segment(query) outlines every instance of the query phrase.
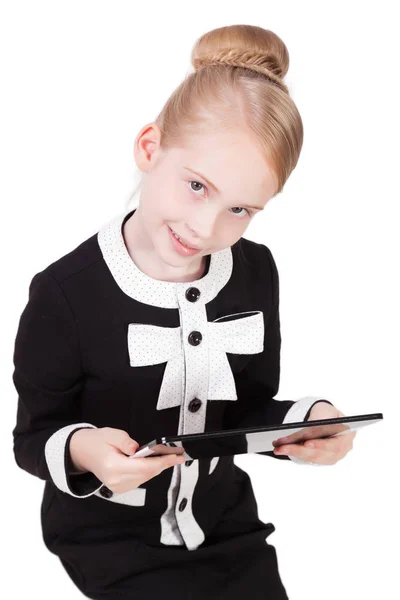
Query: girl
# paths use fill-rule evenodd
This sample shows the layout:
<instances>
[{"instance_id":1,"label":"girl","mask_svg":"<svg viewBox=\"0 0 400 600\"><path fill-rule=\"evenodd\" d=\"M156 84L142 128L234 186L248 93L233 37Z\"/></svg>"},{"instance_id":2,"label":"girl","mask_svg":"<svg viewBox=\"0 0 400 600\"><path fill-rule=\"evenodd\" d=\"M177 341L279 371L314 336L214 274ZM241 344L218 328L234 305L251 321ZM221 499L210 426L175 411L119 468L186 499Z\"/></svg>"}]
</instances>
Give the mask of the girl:
<instances>
[{"instance_id":1,"label":"girl","mask_svg":"<svg viewBox=\"0 0 400 600\"><path fill-rule=\"evenodd\" d=\"M194 70L174 92L155 121L143 127L135 140L135 159L144 176L139 206L112 219L97 233L35 275L29 286L29 299L20 319L15 343L13 380L19 396L13 448L18 466L46 481L41 509L43 537L47 549L57 555L72 580L87 598L131 600L138 597L233 600L242 598L283 600L289 598L280 577L275 548L265 540L276 527L260 520L249 476L228 457L183 462L179 455L129 459L138 447L154 437L343 416L329 401L312 397L277 402L280 371L279 281L277 268L269 247L242 237L249 223L282 188L298 161L303 139L302 121L282 79L288 68L288 51L278 36L257 26L237 25L216 29L200 37L192 52ZM280 458L300 463L333 464L350 450L352 435L335 440L317 440L315 449L293 444L291 457L284 453ZM262 454L279 457L277 451Z\"/></svg>"}]
</instances>

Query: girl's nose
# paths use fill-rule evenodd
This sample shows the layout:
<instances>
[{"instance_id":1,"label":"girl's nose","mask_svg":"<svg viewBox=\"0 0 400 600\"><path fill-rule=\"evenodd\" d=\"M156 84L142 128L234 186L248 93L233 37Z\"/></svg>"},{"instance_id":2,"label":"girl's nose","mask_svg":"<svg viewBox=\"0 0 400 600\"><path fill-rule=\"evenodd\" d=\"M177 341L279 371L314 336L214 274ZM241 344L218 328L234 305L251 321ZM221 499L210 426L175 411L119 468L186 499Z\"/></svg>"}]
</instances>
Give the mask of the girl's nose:
<instances>
[{"instance_id":1,"label":"girl's nose","mask_svg":"<svg viewBox=\"0 0 400 600\"><path fill-rule=\"evenodd\" d=\"M193 240L196 240L197 245L203 247L209 245L215 235L215 231L217 220L217 215L215 211L213 211L211 205L204 205L203 210L199 208L192 216L191 223L188 227Z\"/></svg>"}]
</instances>

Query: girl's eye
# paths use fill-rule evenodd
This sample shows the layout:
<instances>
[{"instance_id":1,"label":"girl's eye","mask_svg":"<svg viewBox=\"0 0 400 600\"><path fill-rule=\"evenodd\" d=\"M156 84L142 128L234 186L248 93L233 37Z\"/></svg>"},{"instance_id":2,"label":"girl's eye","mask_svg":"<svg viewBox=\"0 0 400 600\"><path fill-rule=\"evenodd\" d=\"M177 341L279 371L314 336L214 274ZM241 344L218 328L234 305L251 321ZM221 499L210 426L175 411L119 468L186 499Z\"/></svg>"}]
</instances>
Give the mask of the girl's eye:
<instances>
[{"instance_id":1,"label":"girl's eye","mask_svg":"<svg viewBox=\"0 0 400 600\"><path fill-rule=\"evenodd\" d=\"M241 207L233 207L235 208L231 209L232 210L239 208L241 210L245 210L248 215L251 216L252 213L247 208ZM239 214L240 216L240 213L232 213L235 214Z\"/></svg>"},{"instance_id":2,"label":"girl's eye","mask_svg":"<svg viewBox=\"0 0 400 600\"><path fill-rule=\"evenodd\" d=\"M202 183L195 181L189 181L190 185L192 191L199 191L198 189L194 190L191 184L195 184L198 186L200 186L206 190L207 190L206 185L205 187ZM245 210L248 215L250 216L252 215L252 211L242 207L233 207L235 208L231 210L233 210L237 208L240 208L240 210ZM240 213L233 213L235 214L239 214L240 216Z\"/></svg>"},{"instance_id":3,"label":"girl's eye","mask_svg":"<svg viewBox=\"0 0 400 600\"><path fill-rule=\"evenodd\" d=\"M194 191L200 191L197 189L198 190L194 190L191 184L195 183L198 186L200 186L204 188L205 189L207 189L204 185L199 182L195 181L189 181L189 182L191 186L191 190Z\"/></svg>"}]
</instances>

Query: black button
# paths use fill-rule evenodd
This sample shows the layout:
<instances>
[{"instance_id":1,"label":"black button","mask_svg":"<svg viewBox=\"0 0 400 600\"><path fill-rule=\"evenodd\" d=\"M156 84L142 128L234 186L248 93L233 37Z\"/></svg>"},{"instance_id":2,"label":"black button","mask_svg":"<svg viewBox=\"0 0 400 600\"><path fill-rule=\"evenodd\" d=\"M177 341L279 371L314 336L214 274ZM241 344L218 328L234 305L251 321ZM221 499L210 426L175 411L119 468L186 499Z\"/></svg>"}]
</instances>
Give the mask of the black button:
<instances>
[{"instance_id":1,"label":"black button","mask_svg":"<svg viewBox=\"0 0 400 600\"><path fill-rule=\"evenodd\" d=\"M194 459L190 460L188 460L185 462L185 466L190 466L194 461Z\"/></svg>"},{"instance_id":2,"label":"black button","mask_svg":"<svg viewBox=\"0 0 400 600\"><path fill-rule=\"evenodd\" d=\"M187 499L185 498L183 498L179 506L179 511L183 511L185 508L187 504Z\"/></svg>"},{"instance_id":3,"label":"black button","mask_svg":"<svg viewBox=\"0 0 400 600\"><path fill-rule=\"evenodd\" d=\"M195 346L199 345L202 339L202 334L198 331L193 331L189 334L188 339L189 343L194 346Z\"/></svg>"},{"instance_id":4,"label":"black button","mask_svg":"<svg viewBox=\"0 0 400 600\"><path fill-rule=\"evenodd\" d=\"M196 398L195 398L189 403L188 407L191 412L197 412L200 408L202 404L202 402L200 399Z\"/></svg>"},{"instance_id":5,"label":"black button","mask_svg":"<svg viewBox=\"0 0 400 600\"><path fill-rule=\"evenodd\" d=\"M188 301L193 302L197 301L200 296L200 291L198 288L194 287L191 287L187 289L185 294Z\"/></svg>"},{"instance_id":6,"label":"black button","mask_svg":"<svg viewBox=\"0 0 400 600\"><path fill-rule=\"evenodd\" d=\"M113 496L113 492L107 486L103 485L99 490L101 495L106 498L109 498Z\"/></svg>"}]
</instances>

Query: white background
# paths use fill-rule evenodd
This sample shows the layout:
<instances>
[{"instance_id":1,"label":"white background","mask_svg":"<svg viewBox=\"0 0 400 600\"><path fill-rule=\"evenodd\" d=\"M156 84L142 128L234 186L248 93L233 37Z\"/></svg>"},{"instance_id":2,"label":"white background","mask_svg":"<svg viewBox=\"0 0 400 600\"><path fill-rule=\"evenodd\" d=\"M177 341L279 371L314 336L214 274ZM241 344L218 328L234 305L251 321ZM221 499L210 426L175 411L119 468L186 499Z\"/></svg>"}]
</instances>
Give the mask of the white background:
<instances>
[{"instance_id":1,"label":"white background","mask_svg":"<svg viewBox=\"0 0 400 600\"><path fill-rule=\"evenodd\" d=\"M167 98L190 69L190 52L197 38L212 28L238 23L257 24L278 34L289 48L290 64L286 82L303 118L305 137L301 157L284 190L251 224L244 237L269 245L280 273L282 351L281 383L277 399L297 399L308 394L326 397L346 415L383 412L383 422L359 430L352 451L334 466L316 467L254 455L236 457L235 462L251 474L262 520L274 522L276 530L267 540L276 546L281 577L291 600L374 599L399 597L398 568L398 437L394 424L399 415L399 218L399 153L398 22L395 18L395 2L220 2L48 1L23 2L15 0L1 3L0 23L1 65L1 180L2 356L1 367L3 416L1 420L3 548L2 586L9 598L29 596L57 600L83 598L55 556L48 552L41 539L40 505L44 483L18 468L13 457L11 432L15 424L17 396L11 380L13 344L19 317L27 301L29 283L33 275L95 233L106 222L123 211L141 175L133 158L133 144L139 128L155 119Z\"/></svg>"}]
</instances>

